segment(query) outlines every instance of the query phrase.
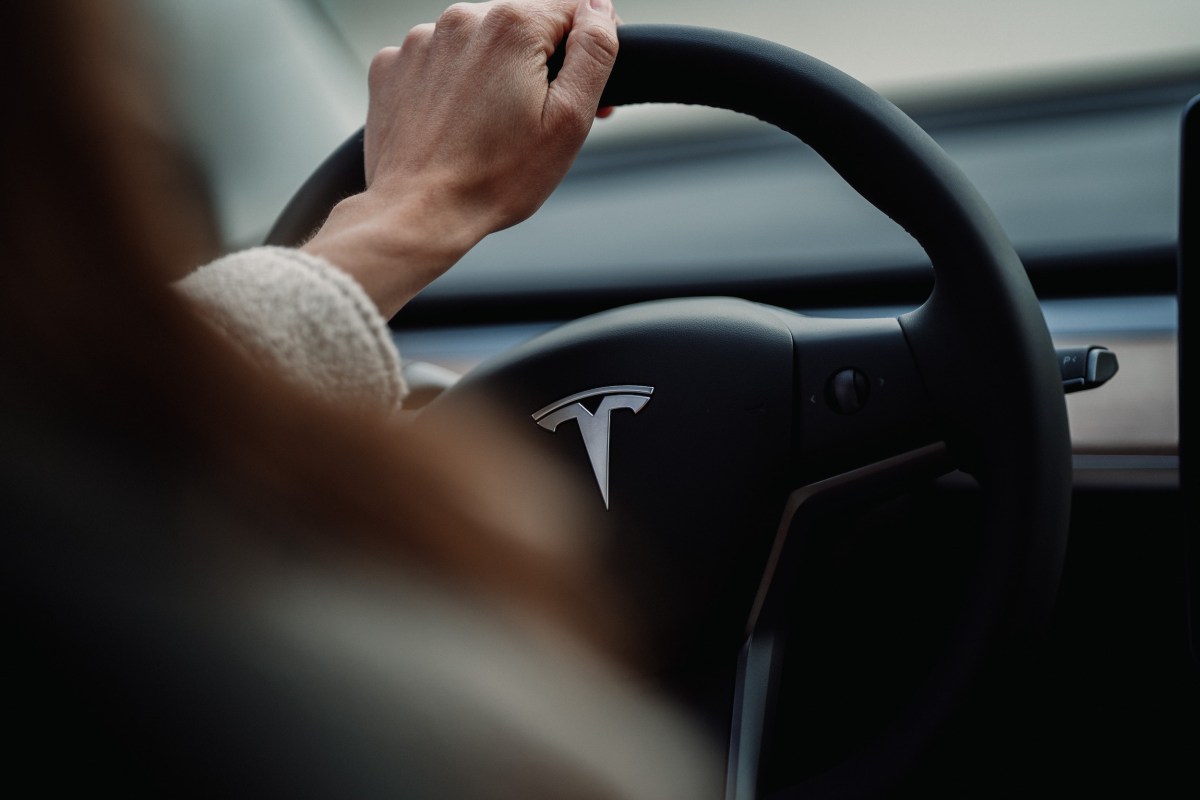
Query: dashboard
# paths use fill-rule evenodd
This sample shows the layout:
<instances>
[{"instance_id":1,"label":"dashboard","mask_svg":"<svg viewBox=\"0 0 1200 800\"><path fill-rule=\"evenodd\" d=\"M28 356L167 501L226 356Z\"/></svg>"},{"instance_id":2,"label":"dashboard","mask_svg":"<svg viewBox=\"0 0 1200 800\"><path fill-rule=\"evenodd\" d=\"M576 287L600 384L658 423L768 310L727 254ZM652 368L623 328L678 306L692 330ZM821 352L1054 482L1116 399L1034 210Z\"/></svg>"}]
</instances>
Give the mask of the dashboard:
<instances>
[{"instance_id":1,"label":"dashboard","mask_svg":"<svg viewBox=\"0 0 1200 800\"><path fill-rule=\"evenodd\" d=\"M431 363L459 373L574 316L629 302L673 296L733 295L822 316L894 316L917 306L932 285L928 261L911 237L852 191L806 146L760 123L728 114L722 125L689 139L587 147L567 180L534 219L489 238L392 321L396 343L406 360ZM1117 352L1121 372L1101 389L1067 396L1078 485L1178 487L1177 305L1174 292L1178 208L1179 120L1185 100L1200 91L1200 78L1177 75L1145 85L1059 96L986 97L909 111L959 163L997 213L1030 272L1056 346L1101 344Z\"/></svg>"},{"instance_id":2,"label":"dashboard","mask_svg":"<svg viewBox=\"0 0 1200 800\"><path fill-rule=\"evenodd\" d=\"M1119 476L1128 483L1168 488L1178 486L1178 394L1166 390L1177 385L1177 304L1174 295L1153 294L1099 298L1072 298L1045 300L1042 307L1056 347L1103 345L1116 352L1121 363L1118 376L1098 390L1067 395L1067 405L1072 434L1077 484L1109 483ZM483 361L557 326L562 321L442 327L401 328L392 332L395 343L407 361L432 364L455 373L464 373ZM843 317L893 317L910 309L903 307L828 308L824 309L793 309L814 316Z\"/></svg>"}]
</instances>

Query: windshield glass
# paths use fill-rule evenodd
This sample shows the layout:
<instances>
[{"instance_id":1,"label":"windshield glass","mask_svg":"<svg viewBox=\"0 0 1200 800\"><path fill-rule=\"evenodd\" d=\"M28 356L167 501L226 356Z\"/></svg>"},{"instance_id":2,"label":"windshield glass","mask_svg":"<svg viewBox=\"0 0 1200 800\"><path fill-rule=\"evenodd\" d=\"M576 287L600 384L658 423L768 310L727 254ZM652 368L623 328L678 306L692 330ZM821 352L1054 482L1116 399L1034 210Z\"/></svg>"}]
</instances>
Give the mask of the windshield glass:
<instances>
[{"instance_id":1,"label":"windshield glass","mask_svg":"<svg viewBox=\"0 0 1200 800\"><path fill-rule=\"evenodd\" d=\"M626 22L687 24L720 28L770 39L818 57L893 98L952 94L1049 82L1065 83L1121 77L1200 61L1200 4L1192 0L1149 0L1139 3L1097 0L1009 0L1005 2L964 2L960 0L924 0L898 3L893 0L756 0L752 2L712 0L628 0L617 7ZM379 48L395 43L412 24L433 20L444 6L442 0L411 0L400 5L389 0L311 0L340 33L357 59L364 65ZM596 127L597 138L679 126L682 116L631 109L619 123Z\"/></svg>"},{"instance_id":2,"label":"windshield glass","mask_svg":"<svg viewBox=\"0 0 1200 800\"><path fill-rule=\"evenodd\" d=\"M365 72L371 56L382 46L399 43L412 25L436 19L447 0L262 0L250 4L235 0L142 0L156 26L162 70L185 142L207 179L224 240L229 248L256 244L304 177L364 119L366 105ZM986 103L990 97L1054 90L1061 95L1075 87L1133 83L1150 75L1200 75L1200 4L1192 0L1149 0L1139 3L1074 0L1013 0L1003 3L932 0L898 3L882 0L760 0L756 3L701 0L626 0L618 8L626 22L663 22L718 27L773 39L819 57L880 90L905 107ZM634 147L709 131L739 131L736 115L697 109L648 107L624 109L594 128L587 151Z\"/></svg>"}]
</instances>

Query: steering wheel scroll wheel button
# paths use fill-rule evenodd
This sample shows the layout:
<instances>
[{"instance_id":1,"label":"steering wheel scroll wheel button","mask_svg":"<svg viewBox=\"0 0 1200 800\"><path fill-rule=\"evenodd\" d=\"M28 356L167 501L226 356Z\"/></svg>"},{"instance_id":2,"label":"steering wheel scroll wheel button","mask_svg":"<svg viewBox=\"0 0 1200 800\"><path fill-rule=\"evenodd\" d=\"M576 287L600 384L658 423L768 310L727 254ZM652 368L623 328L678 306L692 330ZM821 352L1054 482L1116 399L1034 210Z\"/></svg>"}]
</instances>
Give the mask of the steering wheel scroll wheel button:
<instances>
[{"instance_id":1,"label":"steering wheel scroll wheel button","mask_svg":"<svg viewBox=\"0 0 1200 800\"><path fill-rule=\"evenodd\" d=\"M1116 355L1110 349L1100 346L1091 345L1087 346L1055 348L1061 372L1064 392L1069 393L1090 389L1103 385L1117 373L1119 367Z\"/></svg>"},{"instance_id":2,"label":"steering wheel scroll wheel button","mask_svg":"<svg viewBox=\"0 0 1200 800\"><path fill-rule=\"evenodd\" d=\"M826 385L826 400L830 407L835 411L842 414L854 414L861 410L869 398L871 389L868 377L860 370L853 368L845 368L832 375Z\"/></svg>"}]
</instances>

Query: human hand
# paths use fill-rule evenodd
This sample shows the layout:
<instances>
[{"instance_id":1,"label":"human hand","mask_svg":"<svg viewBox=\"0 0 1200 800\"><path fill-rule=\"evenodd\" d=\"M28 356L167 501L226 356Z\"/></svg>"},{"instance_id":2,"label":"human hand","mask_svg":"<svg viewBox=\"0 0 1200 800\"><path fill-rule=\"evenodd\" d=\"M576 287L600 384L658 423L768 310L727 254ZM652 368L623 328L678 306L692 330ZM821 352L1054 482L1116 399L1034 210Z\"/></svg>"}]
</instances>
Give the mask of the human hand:
<instances>
[{"instance_id":1,"label":"human hand","mask_svg":"<svg viewBox=\"0 0 1200 800\"><path fill-rule=\"evenodd\" d=\"M617 55L616 16L610 0L494 0L485 3L452 5L436 23L414 27L400 48L386 48L372 61L369 80L371 96L364 141L367 191L341 203L305 249L326 257L358 279L386 316L391 314L489 233L518 223L536 211L562 179L577 154L597 112L599 98ZM556 80L548 84L546 62L566 35L565 59Z\"/></svg>"}]
</instances>

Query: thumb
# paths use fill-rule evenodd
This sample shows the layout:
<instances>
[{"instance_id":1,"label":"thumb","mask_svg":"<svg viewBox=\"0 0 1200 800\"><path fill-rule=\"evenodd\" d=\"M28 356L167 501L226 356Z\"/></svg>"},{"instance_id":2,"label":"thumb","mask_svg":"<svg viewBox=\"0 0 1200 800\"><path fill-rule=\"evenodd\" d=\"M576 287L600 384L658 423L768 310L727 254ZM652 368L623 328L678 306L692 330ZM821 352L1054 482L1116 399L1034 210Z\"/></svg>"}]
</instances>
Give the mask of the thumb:
<instances>
[{"instance_id":1,"label":"thumb","mask_svg":"<svg viewBox=\"0 0 1200 800\"><path fill-rule=\"evenodd\" d=\"M600 97L616 59L618 48L615 11L610 0L581 0L576 8L565 50L565 57L562 68L549 88L547 99L547 116L560 118L564 116L585 119L589 125L596 112Z\"/></svg>"}]
</instances>

